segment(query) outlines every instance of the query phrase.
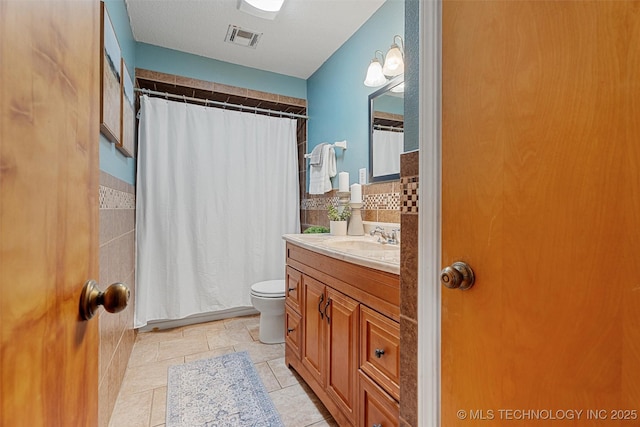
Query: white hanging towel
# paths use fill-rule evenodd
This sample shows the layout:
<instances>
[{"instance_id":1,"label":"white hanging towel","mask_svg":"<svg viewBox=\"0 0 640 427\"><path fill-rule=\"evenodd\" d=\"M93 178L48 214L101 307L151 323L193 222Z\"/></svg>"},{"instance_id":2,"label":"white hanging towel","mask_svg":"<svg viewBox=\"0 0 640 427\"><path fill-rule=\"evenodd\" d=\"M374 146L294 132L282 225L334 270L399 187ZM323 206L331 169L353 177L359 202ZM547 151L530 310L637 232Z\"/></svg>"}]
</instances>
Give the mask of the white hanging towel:
<instances>
[{"instance_id":1,"label":"white hanging towel","mask_svg":"<svg viewBox=\"0 0 640 427\"><path fill-rule=\"evenodd\" d=\"M328 144L326 143L322 143L315 146L311 153L309 164L313 166L318 166L318 167L322 165L322 153L323 147Z\"/></svg>"},{"instance_id":2,"label":"white hanging towel","mask_svg":"<svg viewBox=\"0 0 640 427\"><path fill-rule=\"evenodd\" d=\"M320 165L310 165L309 194L324 194L332 189L330 178L335 176L337 172L336 167L336 158L333 146L327 144L322 147L322 160Z\"/></svg>"}]
</instances>

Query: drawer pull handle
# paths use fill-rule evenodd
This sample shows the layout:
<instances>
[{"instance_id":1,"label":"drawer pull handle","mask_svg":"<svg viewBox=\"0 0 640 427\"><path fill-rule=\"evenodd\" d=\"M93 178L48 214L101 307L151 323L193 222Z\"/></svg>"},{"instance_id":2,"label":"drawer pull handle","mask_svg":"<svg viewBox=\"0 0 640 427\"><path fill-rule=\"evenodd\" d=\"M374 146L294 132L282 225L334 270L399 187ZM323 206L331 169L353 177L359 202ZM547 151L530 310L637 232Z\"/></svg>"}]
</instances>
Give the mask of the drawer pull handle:
<instances>
[{"instance_id":1,"label":"drawer pull handle","mask_svg":"<svg viewBox=\"0 0 640 427\"><path fill-rule=\"evenodd\" d=\"M382 427L382 424L375 424L371 427Z\"/></svg>"},{"instance_id":2,"label":"drawer pull handle","mask_svg":"<svg viewBox=\"0 0 640 427\"><path fill-rule=\"evenodd\" d=\"M295 291L296 288L295 287L291 287L287 289L289 290L287 291L291 292Z\"/></svg>"},{"instance_id":3,"label":"drawer pull handle","mask_svg":"<svg viewBox=\"0 0 640 427\"><path fill-rule=\"evenodd\" d=\"M324 319L324 314L321 307L322 303L324 300L324 294L321 294L318 305L318 310L320 314L321 319Z\"/></svg>"},{"instance_id":4,"label":"drawer pull handle","mask_svg":"<svg viewBox=\"0 0 640 427\"><path fill-rule=\"evenodd\" d=\"M324 314L326 317L328 324L330 324L330 320L331 320L329 315L327 312L327 310L331 303L331 299L329 297L327 301L327 302L324 308Z\"/></svg>"},{"instance_id":5,"label":"drawer pull handle","mask_svg":"<svg viewBox=\"0 0 640 427\"><path fill-rule=\"evenodd\" d=\"M288 328L287 331L288 334L294 331L296 329L294 328Z\"/></svg>"},{"instance_id":6,"label":"drawer pull handle","mask_svg":"<svg viewBox=\"0 0 640 427\"><path fill-rule=\"evenodd\" d=\"M382 349L375 349L375 355L377 358L381 358L385 353L386 352Z\"/></svg>"}]
</instances>

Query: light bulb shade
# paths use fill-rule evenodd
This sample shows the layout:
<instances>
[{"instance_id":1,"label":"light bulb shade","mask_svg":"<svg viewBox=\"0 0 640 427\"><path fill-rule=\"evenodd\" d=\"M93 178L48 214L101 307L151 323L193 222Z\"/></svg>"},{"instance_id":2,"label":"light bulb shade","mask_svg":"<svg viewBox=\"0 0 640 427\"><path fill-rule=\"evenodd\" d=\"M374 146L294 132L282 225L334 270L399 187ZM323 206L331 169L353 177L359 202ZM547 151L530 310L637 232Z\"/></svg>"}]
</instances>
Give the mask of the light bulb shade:
<instances>
[{"instance_id":1,"label":"light bulb shade","mask_svg":"<svg viewBox=\"0 0 640 427\"><path fill-rule=\"evenodd\" d=\"M364 85L370 87L375 87L384 85L387 81L387 80L383 73L381 64L377 59L373 59L370 64L367 71L366 77L364 81Z\"/></svg>"},{"instance_id":2,"label":"light bulb shade","mask_svg":"<svg viewBox=\"0 0 640 427\"><path fill-rule=\"evenodd\" d=\"M391 92L398 93L404 93L405 87L405 83L403 82L399 84L390 89Z\"/></svg>"},{"instance_id":3,"label":"light bulb shade","mask_svg":"<svg viewBox=\"0 0 640 427\"><path fill-rule=\"evenodd\" d=\"M384 65L382 71L385 76L396 76L404 73L404 62L402 53L400 49L397 44L393 44L387 53L385 58Z\"/></svg>"}]
</instances>

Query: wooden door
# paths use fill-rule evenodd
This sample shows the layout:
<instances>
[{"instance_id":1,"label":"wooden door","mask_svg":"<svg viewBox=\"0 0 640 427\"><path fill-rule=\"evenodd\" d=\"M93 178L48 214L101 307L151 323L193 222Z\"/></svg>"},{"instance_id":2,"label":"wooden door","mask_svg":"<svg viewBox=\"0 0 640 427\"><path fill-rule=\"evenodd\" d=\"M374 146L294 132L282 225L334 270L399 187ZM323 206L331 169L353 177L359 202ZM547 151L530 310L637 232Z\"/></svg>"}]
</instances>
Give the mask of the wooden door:
<instances>
[{"instance_id":1,"label":"wooden door","mask_svg":"<svg viewBox=\"0 0 640 427\"><path fill-rule=\"evenodd\" d=\"M325 342L324 337L325 333L324 306L326 299L324 284L305 275L302 280L303 286L303 296L302 319L303 324L302 363L315 378L320 385L324 386L325 382L324 377L324 350Z\"/></svg>"},{"instance_id":2,"label":"wooden door","mask_svg":"<svg viewBox=\"0 0 640 427\"><path fill-rule=\"evenodd\" d=\"M640 2L569 1L542 1L487 2L445 1L443 5L442 68L443 127L442 132L442 266L461 260L473 266L478 281L470 291L442 289L442 426L639 425L640 419Z\"/></svg>"},{"instance_id":3,"label":"wooden door","mask_svg":"<svg viewBox=\"0 0 640 427\"><path fill-rule=\"evenodd\" d=\"M331 288L327 288L326 292L328 304L326 312L327 330L326 355L327 364L326 369L326 390L350 421L354 424L357 411L357 385L358 359L359 305L357 301Z\"/></svg>"},{"instance_id":4,"label":"wooden door","mask_svg":"<svg viewBox=\"0 0 640 427\"><path fill-rule=\"evenodd\" d=\"M0 1L0 350L0 426L97 426L98 390L98 319L89 322L80 321L78 308L80 292L85 280L98 277L98 174L99 96L98 90L99 4L96 0L76 1Z\"/></svg>"}]
</instances>

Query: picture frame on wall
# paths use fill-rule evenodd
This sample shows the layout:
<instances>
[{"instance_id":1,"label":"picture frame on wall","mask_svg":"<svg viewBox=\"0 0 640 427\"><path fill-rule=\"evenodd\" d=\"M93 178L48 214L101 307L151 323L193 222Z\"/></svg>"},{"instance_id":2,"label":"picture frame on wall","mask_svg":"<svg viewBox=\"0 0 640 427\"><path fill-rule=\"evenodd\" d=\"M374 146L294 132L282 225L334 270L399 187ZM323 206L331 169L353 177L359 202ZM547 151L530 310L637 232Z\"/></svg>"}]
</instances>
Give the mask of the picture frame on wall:
<instances>
[{"instance_id":1,"label":"picture frame on wall","mask_svg":"<svg viewBox=\"0 0 640 427\"><path fill-rule=\"evenodd\" d=\"M121 121L121 130L120 141L115 145L126 157L134 157L135 133L135 104L134 85L124 59L121 59L121 76L120 99Z\"/></svg>"},{"instance_id":2,"label":"picture frame on wall","mask_svg":"<svg viewBox=\"0 0 640 427\"><path fill-rule=\"evenodd\" d=\"M101 48L100 63L101 73L100 78L101 92L100 115L100 129L102 134L109 140L114 143L118 144L121 133L121 52L117 37L104 2L101 2Z\"/></svg>"}]
</instances>

